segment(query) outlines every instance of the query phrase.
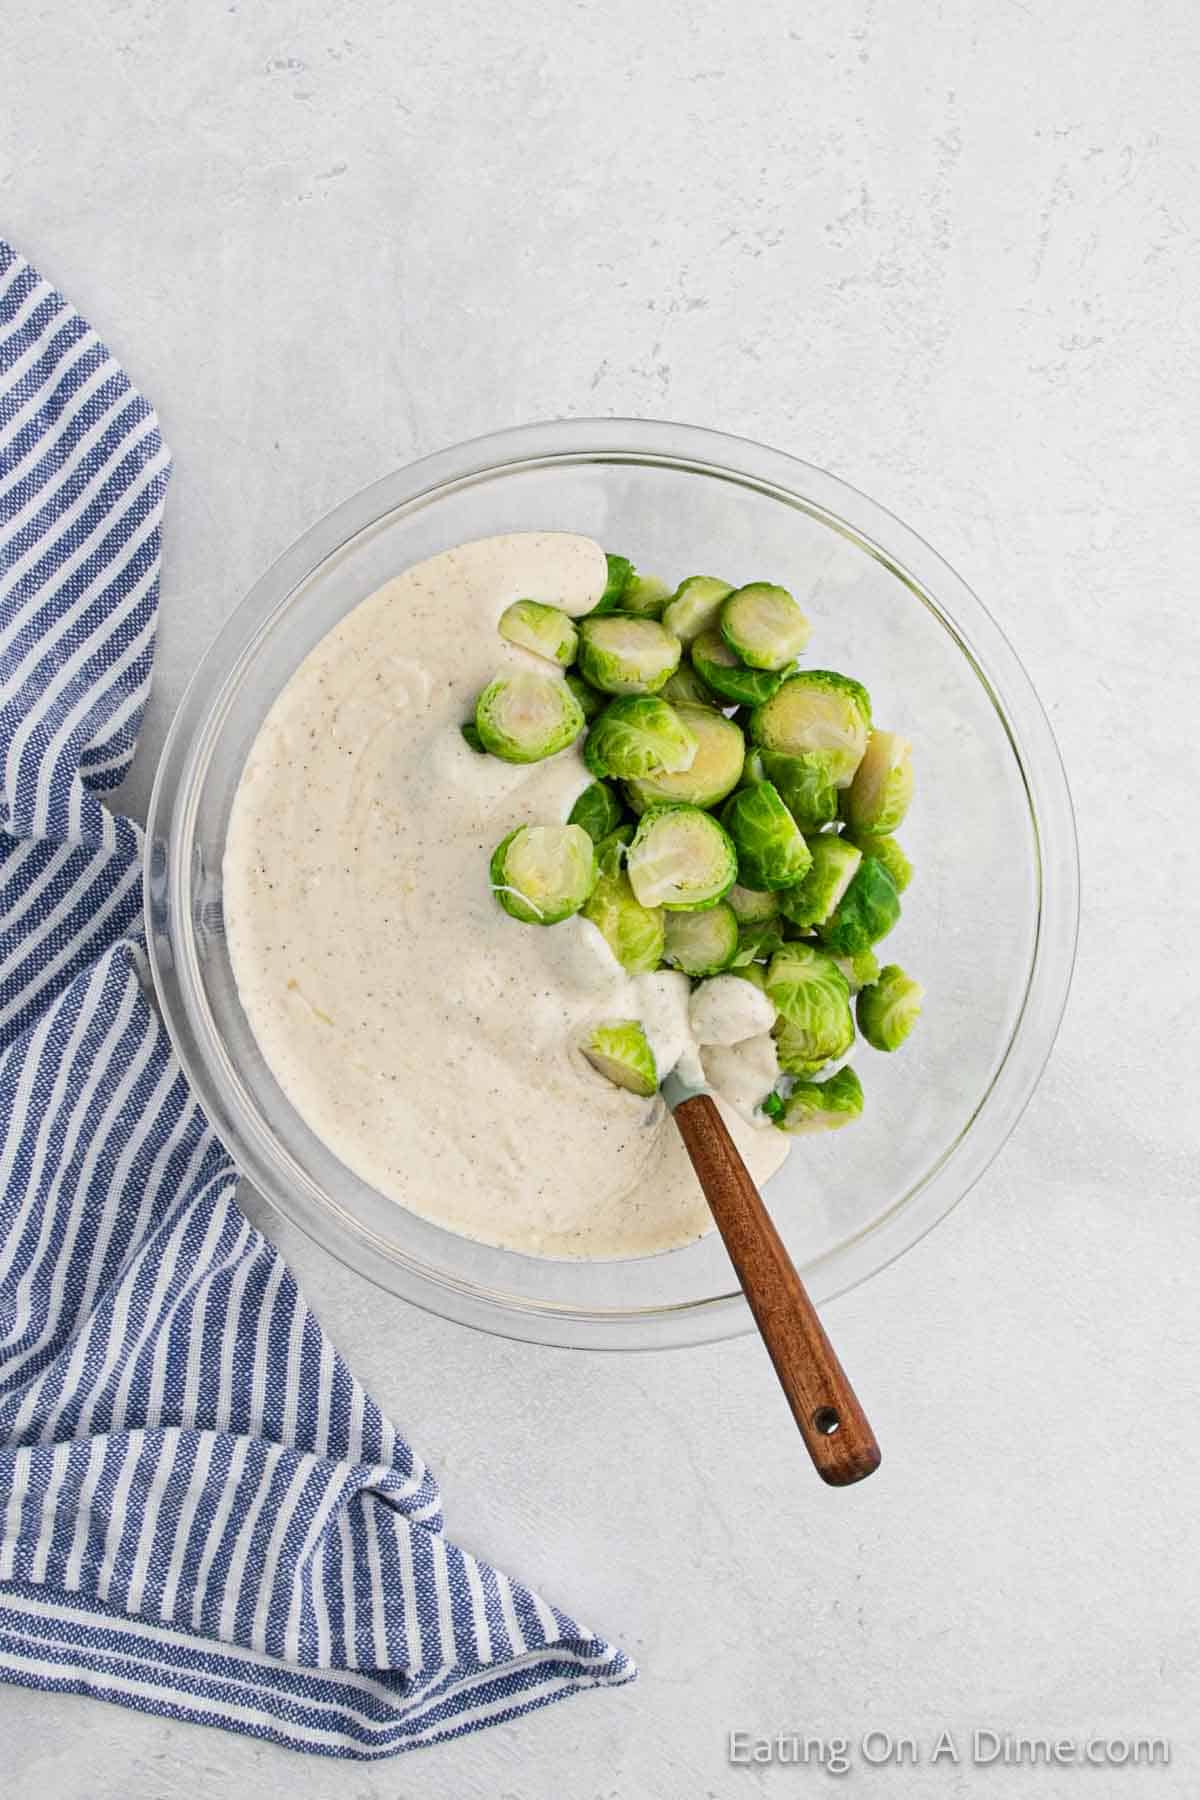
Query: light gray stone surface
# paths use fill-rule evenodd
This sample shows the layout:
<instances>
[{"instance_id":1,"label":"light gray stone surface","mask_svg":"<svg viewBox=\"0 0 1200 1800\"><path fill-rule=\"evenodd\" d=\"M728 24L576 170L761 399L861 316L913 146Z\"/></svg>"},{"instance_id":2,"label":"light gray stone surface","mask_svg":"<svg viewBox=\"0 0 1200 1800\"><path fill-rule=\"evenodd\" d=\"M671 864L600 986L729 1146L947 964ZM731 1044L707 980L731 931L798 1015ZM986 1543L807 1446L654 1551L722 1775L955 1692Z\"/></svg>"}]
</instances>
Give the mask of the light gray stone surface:
<instances>
[{"instance_id":1,"label":"light gray stone surface","mask_svg":"<svg viewBox=\"0 0 1200 1800\"><path fill-rule=\"evenodd\" d=\"M980 590L1022 652L1058 732L1079 807L1086 905L1075 993L1050 1071L1001 1160L935 1236L832 1312L887 1449L885 1470L860 1490L831 1494L811 1478L755 1341L654 1358L598 1359L479 1338L387 1300L269 1221L339 1343L439 1471L454 1531L623 1641L643 1664L641 1683L386 1766L337 1765L79 1700L0 1689L0 1783L10 1800L208 1800L249 1791L297 1796L692 1797L797 1791L816 1771L728 1769L728 1729L931 1733L980 1724L1040 1734L1164 1732L1175 1744L1169 1771L854 1769L844 1785L873 1794L1194 1794L1200 1784L1197 1381L1196 794L1200 193L1200 19L1186 0L893 0L777 0L591 0L186 4L178 0L9 1L0 56L0 227L87 312L158 406L174 453L157 692L132 797L142 805L166 722L195 658L249 583L319 512L412 456L522 419L607 412L681 418L762 438L845 475L915 524Z\"/></svg>"}]
</instances>

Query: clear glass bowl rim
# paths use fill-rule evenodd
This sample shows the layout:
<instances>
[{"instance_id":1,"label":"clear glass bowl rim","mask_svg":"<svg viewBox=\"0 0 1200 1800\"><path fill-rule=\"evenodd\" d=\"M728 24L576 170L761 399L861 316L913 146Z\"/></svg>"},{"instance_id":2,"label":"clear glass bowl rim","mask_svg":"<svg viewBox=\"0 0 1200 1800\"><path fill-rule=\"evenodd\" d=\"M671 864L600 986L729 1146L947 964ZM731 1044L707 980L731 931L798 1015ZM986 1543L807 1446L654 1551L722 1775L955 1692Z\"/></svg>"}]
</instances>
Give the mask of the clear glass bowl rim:
<instances>
[{"instance_id":1,"label":"clear glass bowl rim","mask_svg":"<svg viewBox=\"0 0 1200 1800\"><path fill-rule=\"evenodd\" d=\"M801 1270L819 1304L860 1284L912 1247L968 1192L1002 1147L1036 1088L1062 1019L1073 970L1079 911L1078 851L1069 787L1052 730L1027 674L1003 632L968 585L922 538L872 499L825 471L757 442L698 427L658 421L610 418L530 424L486 435L428 456L374 482L316 522L265 572L230 616L199 663L173 719L157 770L148 816L145 898L149 959L159 1007L192 1088L243 1173L278 1211L334 1256L384 1289L460 1323L519 1339L579 1348L645 1349L714 1341L753 1329L747 1303L738 1291L676 1305L623 1310L558 1307L484 1289L384 1253L374 1236L346 1228L341 1211L304 1193L267 1135L247 1113L205 1044L205 1002L188 896L197 794L213 736L258 638L297 587L349 541L399 509L430 506L440 494L508 472L563 463L642 463L729 480L796 507L849 538L898 578L939 619L988 693L1007 733L1027 793L1038 862L1039 908L1034 952L1021 1013L990 1088L939 1161L886 1215Z\"/></svg>"}]
</instances>

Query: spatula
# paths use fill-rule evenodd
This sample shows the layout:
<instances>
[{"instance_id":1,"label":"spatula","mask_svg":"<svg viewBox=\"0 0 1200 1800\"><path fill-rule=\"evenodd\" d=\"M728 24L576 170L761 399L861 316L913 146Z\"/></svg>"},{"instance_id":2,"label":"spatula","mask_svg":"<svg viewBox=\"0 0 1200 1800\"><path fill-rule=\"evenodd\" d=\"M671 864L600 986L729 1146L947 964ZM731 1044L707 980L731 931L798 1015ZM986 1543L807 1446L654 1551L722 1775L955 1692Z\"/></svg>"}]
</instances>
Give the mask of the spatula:
<instances>
[{"instance_id":1,"label":"spatula","mask_svg":"<svg viewBox=\"0 0 1200 1800\"><path fill-rule=\"evenodd\" d=\"M814 1466L824 1481L837 1487L867 1478L879 1466L881 1455L875 1436L782 1240L709 1092L689 1086L674 1072L662 1084L663 1096L673 1115Z\"/></svg>"}]
</instances>

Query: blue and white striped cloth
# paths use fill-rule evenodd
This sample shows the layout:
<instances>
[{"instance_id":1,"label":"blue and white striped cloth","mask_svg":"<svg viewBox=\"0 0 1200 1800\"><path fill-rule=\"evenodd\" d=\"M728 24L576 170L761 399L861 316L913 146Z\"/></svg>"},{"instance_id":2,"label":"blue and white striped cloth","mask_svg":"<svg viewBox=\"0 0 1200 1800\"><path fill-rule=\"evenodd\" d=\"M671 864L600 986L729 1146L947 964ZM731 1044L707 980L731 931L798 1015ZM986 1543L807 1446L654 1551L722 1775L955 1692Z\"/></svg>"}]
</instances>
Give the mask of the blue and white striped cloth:
<instances>
[{"instance_id":1,"label":"blue and white striped cloth","mask_svg":"<svg viewBox=\"0 0 1200 1800\"><path fill-rule=\"evenodd\" d=\"M0 240L0 1350L0 1678L93 1696L326 1754L372 1758L495 1723L583 1688L629 1681L635 1670L620 1651L443 1537L439 1493L431 1473L349 1372L275 1251L237 1210L235 1169L194 1102L143 987L140 830L102 804L131 762L152 670L163 505L171 462L154 413L83 319Z\"/></svg>"}]
</instances>

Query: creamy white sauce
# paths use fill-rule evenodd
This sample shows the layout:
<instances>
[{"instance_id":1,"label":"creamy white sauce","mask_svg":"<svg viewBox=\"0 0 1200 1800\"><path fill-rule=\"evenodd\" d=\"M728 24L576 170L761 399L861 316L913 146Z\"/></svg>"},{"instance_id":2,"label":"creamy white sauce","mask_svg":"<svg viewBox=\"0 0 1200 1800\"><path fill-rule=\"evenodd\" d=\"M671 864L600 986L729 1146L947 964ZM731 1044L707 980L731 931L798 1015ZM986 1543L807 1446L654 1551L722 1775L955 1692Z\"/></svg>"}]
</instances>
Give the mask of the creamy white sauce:
<instances>
[{"instance_id":1,"label":"creamy white sauce","mask_svg":"<svg viewBox=\"0 0 1200 1800\"><path fill-rule=\"evenodd\" d=\"M224 862L224 918L240 998L265 1060L295 1108L342 1161L377 1190L426 1219L489 1244L555 1257L631 1257L679 1246L709 1230L712 1222L685 1152L660 1100L643 1101L602 1080L575 1048L589 1021L641 1016L652 1044L692 1055L683 976L627 978L594 928L578 918L547 929L517 924L489 892L488 856L513 825L562 821L589 778L578 748L526 767L475 754L459 733L476 694L499 669L535 661L499 638L496 621L512 599L534 597L579 615L594 605L607 580L603 552L593 541L564 533L523 533L464 545L406 571L352 611L306 658L272 707L248 758L233 806ZM760 1183L785 1159L788 1142L723 1108L730 1129Z\"/></svg>"},{"instance_id":2,"label":"creamy white sauce","mask_svg":"<svg viewBox=\"0 0 1200 1800\"><path fill-rule=\"evenodd\" d=\"M692 1034L700 1045L730 1046L770 1031L776 1020L776 1008L767 995L748 980L732 974L720 974L700 983L690 996L689 1021Z\"/></svg>"},{"instance_id":3,"label":"creamy white sauce","mask_svg":"<svg viewBox=\"0 0 1200 1800\"><path fill-rule=\"evenodd\" d=\"M634 977L632 1011L640 1019L654 1055L660 1080L697 1050L689 1026L689 1001L691 986L689 978L679 971L660 970Z\"/></svg>"},{"instance_id":4,"label":"creamy white sauce","mask_svg":"<svg viewBox=\"0 0 1200 1800\"><path fill-rule=\"evenodd\" d=\"M780 1074L776 1042L768 1032L730 1045L707 1045L700 1052L703 1071L707 1082L750 1123L777 1136L770 1121L758 1110Z\"/></svg>"}]
</instances>

